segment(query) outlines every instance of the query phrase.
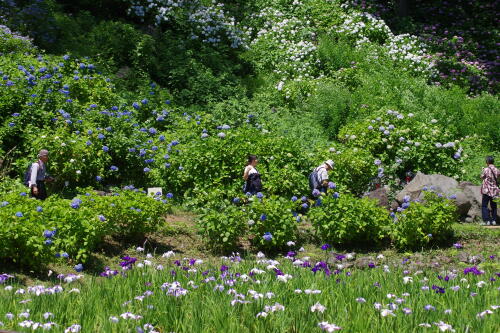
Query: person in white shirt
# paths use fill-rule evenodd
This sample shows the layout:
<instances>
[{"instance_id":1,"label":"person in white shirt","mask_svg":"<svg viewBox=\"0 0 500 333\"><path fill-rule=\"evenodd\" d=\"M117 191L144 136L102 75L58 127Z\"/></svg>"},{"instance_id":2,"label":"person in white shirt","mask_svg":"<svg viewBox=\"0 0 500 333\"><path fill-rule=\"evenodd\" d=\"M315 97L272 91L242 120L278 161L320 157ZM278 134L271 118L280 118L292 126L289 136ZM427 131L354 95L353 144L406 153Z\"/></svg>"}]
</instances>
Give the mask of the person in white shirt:
<instances>
[{"instance_id":1,"label":"person in white shirt","mask_svg":"<svg viewBox=\"0 0 500 333\"><path fill-rule=\"evenodd\" d=\"M46 164L48 161L48 156L49 152L45 149L41 149L38 154L38 161L32 164L31 169L28 185L31 191L31 196L37 199L42 200L47 199L47 194L45 184L45 182L49 182L54 181L52 177L47 176L46 171Z\"/></svg>"},{"instance_id":2,"label":"person in white shirt","mask_svg":"<svg viewBox=\"0 0 500 333\"><path fill-rule=\"evenodd\" d=\"M243 193L249 193L253 195L258 192L262 191L262 184L259 172L257 171L256 166L258 162L256 155L249 155L247 165L244 170L243 177L245 184L243 188Z\"/></svg>"},{"instance_id":3,"label":"person in white shirt","mask_svg":"<svg viewBox=\"0 0 500 333\"><path fill-rule=\"evenodd\" d=\"M322 192L326 192L328 185L329 179L328 175L328 171L332 170L335 163L331 160L326 160L322 165L318 166L315 170L317 173L318 181L320 185L318 189Z\"/></svg>"}]
</instances>

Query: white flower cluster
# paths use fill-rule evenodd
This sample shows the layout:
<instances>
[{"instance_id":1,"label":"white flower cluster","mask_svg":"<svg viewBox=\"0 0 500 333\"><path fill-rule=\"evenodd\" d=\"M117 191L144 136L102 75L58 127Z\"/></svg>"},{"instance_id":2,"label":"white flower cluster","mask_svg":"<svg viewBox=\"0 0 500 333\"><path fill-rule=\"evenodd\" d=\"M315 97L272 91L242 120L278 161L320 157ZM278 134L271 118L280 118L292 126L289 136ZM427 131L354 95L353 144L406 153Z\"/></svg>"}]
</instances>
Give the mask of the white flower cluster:
<instances>
[{"instance_id":1,"label":"white flower cluster","mask_svg":"<svg viewBox=\"0 0 500 333\"><path fill-rule=\"evenodd\" d=\"M224 40L229 40L231 48L237 48L245 45L244 34L237 26L234 18L228 16L224 10L224 4L214 1L209 5L205 5L199 0L190 1L182 0L131 0L131 6L128 10L128 14L137 16L143 21L147 14L154 16L154 20L156 25L168 22L174 22L178 20L185 20L190 23L192 39L200 39L202 42L216 45L220 43Z\"/></svg>"},{"instance_id":2,"label":"white flower cluster","mask_svg":"<svg viewBox=\"0 0 500 333\"><path fill-rule=\"evenodd\" d=\"M383 53L389 56L390 59L402 65L405 70L415 72L422 72L433 77L436 73L434 69L435 65L434 61L429 54L426 53L426 46L415 36L407 34L394 35L383 19L377 18L370 13L350 11L342 15L343 22L333 28L333 32L349 39L353 40L358 48L364 47L368 47L373 44L378 44L382 46ZM343 4L342 7L347 10L350 5ZM373 55L378 57L378 53Z\"/></svg>"},{"instance_id":3,"label":"white flower cluster","mask_svg":"<svg viewBox=\"0 0 500 333\"><path fill-rule=\"evenodd\" d=\"M192 35L192 38L202 38L202 41L209 43L216 44L221 42L224 35L231 43L231 48L237 48L245 45L244 36L243 32L239 29L238 29L234 17L227 17L224 11L224 4L213 2L212 6L211 6L198 6L189 16L189 20L197 29L201 35L200 36Z\"/></svg>"},{"instance_id":4,"label":"white flower cluster","mask_svg":"<svg viewBox=\"0 0 500 333\"><path fill-rule=\"evenodd\" d=\"M385 50L391 59L406 66L404 69L415 72L423 72L431 75L435 75L435 63L431 56L426 53L425 45L414 36L408 34L394 35L391 33L389 40L384 45Z\"/></svg>"},{"instance_id":5,"label":"white flower cluster","mask_svg":"<svg viewBox=\"0 0 500 333\"><path fill-rule=\"evenodd\" d=\"M392 33L390 29L383 20L379 19L368 13L352 12L343 14L341 18L344 22L332 28L335 32L341 35L355 40L358 46L371 42L383 42L389 38Z\"/></svg>"},{"instance_id":6,"label":"white flower cluster","mask_svg":"<svg viewBox=\"0 0 500 333\"><path fill-rule=\"evenodd\" d=\"M316 36L310 22L307 18L300 19L293 16L287 16L282 12L274 8L266 8L253 16L253 19L263 22L260 29L256 33L255 37L250 41L250 47L255 53L260 55L260 67L270 68L282 78L276 86L276 90L286 90L286 84L288 80L299 81L306 79L311 79L317 76L316 69L319 62L317 55L315 42Z\"/></svg>"}]
</instances>

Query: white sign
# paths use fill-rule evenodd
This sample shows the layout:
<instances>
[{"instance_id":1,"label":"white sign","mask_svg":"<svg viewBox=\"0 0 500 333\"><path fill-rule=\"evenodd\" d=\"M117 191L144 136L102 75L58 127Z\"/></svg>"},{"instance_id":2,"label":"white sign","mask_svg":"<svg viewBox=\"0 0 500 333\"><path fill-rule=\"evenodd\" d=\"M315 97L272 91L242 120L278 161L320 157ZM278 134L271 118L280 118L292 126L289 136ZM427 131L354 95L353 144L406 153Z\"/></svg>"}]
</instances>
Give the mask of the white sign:
<instances>
[{"instance_id":1,"label":"white sign","mask_svg":"<svg viewBox=\"0 0 500 333\"><path fill-rule=\"evenodd\" d=\"M148 195L154 196L159 195L161 196L162 194L162 188L158 187L154 187L152 188L148 188L147 191Z\"/></svg>"}]
</instances>

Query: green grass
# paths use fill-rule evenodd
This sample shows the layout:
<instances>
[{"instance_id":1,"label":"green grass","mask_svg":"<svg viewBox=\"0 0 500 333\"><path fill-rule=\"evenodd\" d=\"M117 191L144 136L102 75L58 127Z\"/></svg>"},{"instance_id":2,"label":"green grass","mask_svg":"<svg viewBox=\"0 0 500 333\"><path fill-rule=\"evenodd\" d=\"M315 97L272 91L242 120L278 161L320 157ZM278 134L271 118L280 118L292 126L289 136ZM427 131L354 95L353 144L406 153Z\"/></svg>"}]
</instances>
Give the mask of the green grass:
<instances>
[{"instance_id":1,"label":"green grass","mask_svg":"<svg viewBox=\"0 0 500 333\"><path fill-rule=\"evenodd\" d=\"M135 327L150 323L160 332L319 332L318 323L324 321L336 324L348 332L413 332L422 331L418 324L443 321L450 324L459 332L495 332L498 310L482 319L476 318L477 314L498 303L498 281L491 283L492 271L476 276L459 271L456 278L447 282L438 279L436 272L428 269L421 272L411 271L412 283L404 284L402 271L412 264L389 265L390 272L384 272L385 259L374 260L377 264L376 268L345 269L328 277L321 271L314 274L310 268L295 267L286 259L281 259L278 266L284 273L294 276L287 282L280 282L272 269L266 268L269 262L257 262L251 259L236 263L226 260L219 263L230 266L228 275L223 279L218 265L203 264L191 266L184 260L182 265L193 271L187 272L171 263L178 257L167 259L157 257L152 259L152 266L138 267L112 278L103 278L86 275L82 279L70 284L62 283L63 292L53 295L17 294L13 292L19 287L15 282L13 291L1 290L0 314L12 313L17 317L12 321L4 320L5 328L20 330L19 323L25 320L17 316L29 308L31 314L29 319L38 322L46 322L41 315L47 311L55 314L51 320L59 325L54 331L61 331L72 324L80 324L85 332L123 332L134 331ZM178 281L182 287L187 289L187 295L177 297L166 294L168 288L162 291L162 284ZM405 301L394 312L395 316L382 317L380 311L375 309L374 303L381 303L383 309L387 309L390 303L396 303L396 297ZM274 306L276 302L284 306L285 311L270 312L266 318L255 318L258 313L263 311L266 305ZM255 267L264 270L264 274L256 275L245 282L242 276L236 278L236 273L247 274ZM138 320L120 318L118 323L110 322L110 316L118 317L127 312L144 317ZM248 304L230 304L236 296L228 292L234 288L234 293L245 295ZM435 285L447 288L444 294L435 293L432 289L423 292L420 287ZM326 307L325 313L311 312L310 308L317 302ZM295 293L296 289L322 290L319 294ZM141 300L134 299L147 291L153 291L152 295ZM262 294L264 298L252 299L250 289ZM403 307L412 309L413 314L407 315L402 312ZM156 270L155 266L162 261L165 270ZM215 285L224 285L224 291L214 291ZM429 304L435 307L435 311L428 311L423 308ZM357 303L358 296L366 299L366 303ZM453 291L449 287L459 285L461 290ZM270 291L275 295L269 299L264 296ZM483 287L476 286L479 281L486 281ZM449 315L443 312L448 309L453 310ZM203 281L213 276L215 281ZM176 270L176 276L171 275L171 270ZM80 292L69 292L76 287ZM396 294L390 300L387 294ZM25 305L19 302L30 299Z\"/></svg>"},{"instance_id":2,"label":"green grass","mask_svg":"<svg viewBox=\"0 0 500 333\"><path fill-rule=\"evenodd\" d=\"M296 256L302 259L307 256L313 265L318 261L328 262L331 273L328 277L322 270L314 274L311 269L292 265L290 260L280 256L272 258L278 262L261 261L246 251L241 262L232 262L203 250L204 244L197 234L193 215L177 211L175 215L167 216L168 226L162 232L151 234L145 243L117 243L94 254L93 263L87 266L81 279L71 283L60 281L56 274L71 272L71 265L63 264L49 266L53 271L51 276L17 272L0 289L0 321L5 325L0 329L15 330L21 332L32 330L18 325L25 320L43 323L50 321L57 323L51 331L62 332L72 324L82 325L82 332L135 332L137 326L152 325L160 332L321 332L318 323L325 321L336 324L345 332L420 332L424 330L419 324L426 323L434 326L428 331L437 331L436 323L442 321L451 325L458 332L496 332L498 312L490 307L499 304L499 277L494 275L500 268L497 240L500 230L483 228L476 225L455 224L454 230L463 249L439 248L413 253L399 253L390 248L379 252L362 252L355 254L353 259L342 262L343 268L336 275L337 263L334 251L324 252L315 244L304 244L305 249ZM137 267L110 278L98 277L105 264L120 271L120 256L128 255L138 257L138 262L151 261L151 266ZM28 286L39 285L49 287L61 284L63 291L53 295L38 295L28 292ZM177 281L189 292L184 296L175 297L162 290L162 284ZM270 312L266 318L256 318L257 314L275 303L283 304L285 311ZM398 305L393 316L382 317L380 310L375 310L374 303L379 303L387 310L392 302ZM270 263L292 277L287 283L279 281ZM477 276L463 273L463 269L475 264L486 273ZM444 295L431 290L423 291L421 287L434 285L446 288ZM244 295L248 304L230 304L236 294ZM310 311L316 301L327 308L323 313ZM129 312L143 317L138 320L120 318L120 315ZM177 254L170 258L162 258L161 253L173 249ZM457 274L456 278L446 281L438 279L438 275L451 275ZM203 258L203 263L190 266L189 258ZM476 315L488 309L494 312L481 319ZM255 267L265 272L250 277L250 271ZM221 275L221 265L229 266L228 276ZM135 251L135 245L145 244L145 253ZM319 294L304 294L305 289L322 290ZM143 295L147 291L153 291L152 295L140 300L134 298ZM252 299L251 290L261 294L264 298ZM413 283L404 284L403 276L412 276ZM45 321L42 315L48 311L55 316ZM18 317L27 310L31 311L28 319ZM436 311L428 311L423 308L429 304L435 307ZM214 291L215 285L224 285L224 291ZM12 321L4 317L7 312L15 315ZM413 314L405 315L402 308L410 308ZM366 299L366 304L355 301L359 297ZM25 294L14 293L19 288L26 290ZM119 318L117 323L110 321L111 315ZM376 263L375 269L367 268L370 262ZM270 291L275 295L269 299L264 296ZM401 305L396 303L396 297L404 300ZM451 286L460 286L460 290L452 291ZM12 291L3 288L7 285L13 285ZM163 270L156 270L157 265L163 265ZM398 296L389 300L387 294ZM152 258L145 257L148 252L153 254ZM180 266L175 265L174 260L180 260ZM476 285L484 280L484 287ZM409 262L403 263L403 258L409 258ZM452 309L451 313L445 314L446 309ZM74 287L80 292L70 292ZM297 245L290 250L299 250ZM299 295L295 289L303 290ZM205 280L212 277L214 281Z\"/></svg>"}]
</instances>

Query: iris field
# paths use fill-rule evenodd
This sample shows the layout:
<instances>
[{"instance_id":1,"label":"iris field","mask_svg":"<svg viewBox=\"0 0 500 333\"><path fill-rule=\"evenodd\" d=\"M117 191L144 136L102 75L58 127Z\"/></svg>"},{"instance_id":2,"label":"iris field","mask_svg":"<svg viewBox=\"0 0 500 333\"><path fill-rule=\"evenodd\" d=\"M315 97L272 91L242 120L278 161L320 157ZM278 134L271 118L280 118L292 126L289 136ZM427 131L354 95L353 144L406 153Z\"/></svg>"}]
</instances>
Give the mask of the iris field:
<instances>
[{"instance_id":1,"label":"iris field","mask_svg":"<svg viewBox=\"0 0 500 333\"><path fill-rule=\"evenodd\" d=\"M266 258L261 251L253 258L243 260L236 254L206 263L202 260L183 258L171 251L157 256L137 252L136 257L124 257L112 268L108 268L98 277L75 273L53 277L50 284L26 286L19 285L4 275L2 281L0 313L4 313L3 326L14 329L39 330L49 329L68 332L89 331L124 332L219 332L226 331L249 332L332 332L338 330L356 332L419 332L423 331L476 332L495 332L498 327L499 274L489 270L483 271L476 266L438 271L430 269L412 270L412 257L407 257L396 263L390 261L380 254L364 267L353 268L348 265L354 259L352 254L329 254L328 246L324 245L324 256L332 259L330 264L324 261L312 262L292 245L287 255L278 260ZM497 261L493 254L486 262Z\"/></svg>"}]
</instances>

